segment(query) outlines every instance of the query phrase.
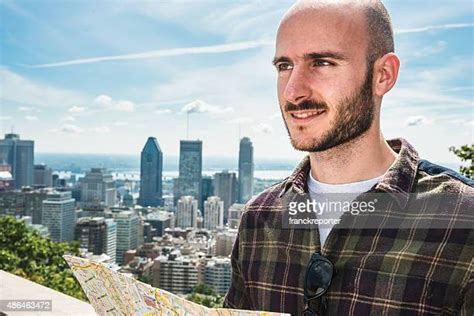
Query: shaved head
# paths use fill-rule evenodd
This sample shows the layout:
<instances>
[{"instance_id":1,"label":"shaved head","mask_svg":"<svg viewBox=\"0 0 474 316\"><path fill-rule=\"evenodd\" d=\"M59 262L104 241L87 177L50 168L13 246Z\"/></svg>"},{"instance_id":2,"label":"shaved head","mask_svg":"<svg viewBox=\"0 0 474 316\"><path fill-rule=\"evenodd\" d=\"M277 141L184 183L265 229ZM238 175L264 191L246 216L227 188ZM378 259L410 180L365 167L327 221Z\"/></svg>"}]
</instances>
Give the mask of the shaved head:
<instances>
[{"instance_id":1,"label":"shaved head","mask_svg":"<svg viewBox=\"0 0 474 316\"><path fill-rule=\"evenodd\" d=\"M299 0L285 14L280 24L280 27L293 17L301 13L313 10L332 9L338 9L347 12L353 12L365 15L366 27L368 38L368 43L367 56L368 66L371 67L376 60L386 54L394 51L394 42L393 31L390 17L382 1L378 0Z\"/></svg>"}]
</instances>

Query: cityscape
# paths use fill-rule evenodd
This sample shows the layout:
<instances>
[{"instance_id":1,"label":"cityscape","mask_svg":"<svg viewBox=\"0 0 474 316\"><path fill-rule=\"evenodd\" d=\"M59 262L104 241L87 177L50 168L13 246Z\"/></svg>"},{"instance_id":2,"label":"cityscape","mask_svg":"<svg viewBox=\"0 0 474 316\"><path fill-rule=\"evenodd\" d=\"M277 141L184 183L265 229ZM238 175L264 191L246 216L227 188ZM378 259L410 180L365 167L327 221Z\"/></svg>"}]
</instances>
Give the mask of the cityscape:
<instances>
[{"instance_id":1,"label":"cityscape","mask_svg":"<svg viewBox=\"0 0 474 316\"><path fill-rule=\"evenodd\" d=\"M180 140L179 173L176 178L163 180L163 153L156 137L148 137L140 154L140 179L114 179L111 172L102 167L89 168L81 178L72 173L68 178L60 178L58 171L46 165L34 163L34 140L22 140L19 134L9 133L0 141L0 216L11 215L22 221L31 229L35 230L42 236L56 242L78 242L82 256L105 264L114 269L152 285L176 294L189 294L197 285L205 285L221 296L225 295L230 284L231 271L230 256L245 203L266 187L277 181L277 179L258 179L259 188L255 188L253 144L249 137L244 137L239 141L238 172L223 170L210 176L203 174L203 142L199 140Z\"/></svg>"}]
</instances>

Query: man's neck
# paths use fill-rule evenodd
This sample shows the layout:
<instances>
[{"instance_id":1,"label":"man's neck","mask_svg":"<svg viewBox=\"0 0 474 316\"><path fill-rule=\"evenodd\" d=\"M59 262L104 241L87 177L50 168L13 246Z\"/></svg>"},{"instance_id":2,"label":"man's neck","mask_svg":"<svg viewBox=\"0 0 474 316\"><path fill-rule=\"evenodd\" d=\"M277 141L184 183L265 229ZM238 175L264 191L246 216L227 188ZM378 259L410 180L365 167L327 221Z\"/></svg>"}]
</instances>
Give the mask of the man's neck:
<instances>
[{"instance_id":1,"label":"man's neck","mask_svg":"<svg viewBox=\"0 0 474 316\"><path fill-rule=\"evenodd\" d=\"M311 174L313 178L321 182L331 184L339 184L356 182L371 179L383 175L393 162L397 155L390 147L379 130L373 131L369 130L359 138L335 147L323 152L314 152L310 153Z\"/></svg>"}]
</instances>

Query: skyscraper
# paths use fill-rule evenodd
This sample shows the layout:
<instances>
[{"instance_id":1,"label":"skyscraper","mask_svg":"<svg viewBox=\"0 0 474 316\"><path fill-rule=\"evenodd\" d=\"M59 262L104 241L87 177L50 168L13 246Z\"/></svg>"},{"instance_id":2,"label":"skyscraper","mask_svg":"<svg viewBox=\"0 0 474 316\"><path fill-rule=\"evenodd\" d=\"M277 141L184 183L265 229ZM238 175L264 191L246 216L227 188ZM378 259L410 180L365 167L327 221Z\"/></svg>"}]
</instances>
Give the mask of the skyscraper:
<instances>
[{"instance_id":1,"label":"skyscraper","mask_svg":"<svg viewBox=\"0 0 474 316\"><path fill-rule=\"evenodd\" d=\"M36 187L52 187L52 169L43 164L39 164L41 165L34 165L34 180L33 185Z\"/></svg>"},{"instance_id":2,"label":"skyscraper","mask_svg":"<svg viewBox=\"0 0 474 316\"><path fill-rule=\"evenodd\" d=\"M142 206L146 207L149 206L158 206L162 205L162 179L163 159L163 155L159 145L155 137L149 137L141 153L140 187L140 194L137 203Z\"/></svg>"},{"instance_id":3,"label":"skyscraper","mask_svg":"<svg viewBox=\"0 0 474 316\"><path fill-rule=\"evenodd\" d=\"M254 174L253 155L253 147L252 143L248 137L243 137L240 142L239 154L238 171L238 178L239 186L238 199L240 203L246 203L252 197L253 193L253 178Z\"/></svg>"},{"instance_id":4,"label":"skyscraper","mask_svg":"<svg viewBox=\"0 0 474 316\"><path fill-rule=\"evenodd\" d=\"M201 203L199 207L202 211L204 208L204 201L206 201L208 197L212 196L214 195L213 178L209 176L203 176L201 182Z\"/></svg>"},{"instance_id":5,"label":"skyscraper","mask_svg":"<svg viewBox=\"0 0 474 316\"><path fill-rule=\"evenodd\" d=\"M80 247L87 249L95 255L101 255L102 253L106 253L107 239L107 228L104 217L82 217L77 220L75 228L75 240L80 241Z\"/></svg>"},{"instance_id":6,"label":"skyscraper","mask_svg":"<svg viewBox=\"0 0 474 316\"><path fill-rule=\"evenodd\" d=\"M180 143L179 172L179 178L175 179L174 196L175 204L181 196L190 195L194 197L199 202L201 198L201 188L202 166L202 141L198 140L194 141L188 140L181 140Z\"/></svg>"},{"instance_id":7,"label":"skyscraper","mask_svg":"<svg viewBox=\"0 0 474 316\"><path fill-rule=\"evenodd\" d=\"M219 227L223 228L224 224L223 218L224 212L224 203L219 197L215 196L210 196L204 203L204 215L203 213L204 221L203 228L211 230L214 230Z\"/></svg>"},{"instance_id":8,"label":"skyscraper","mask_svg":"<svg viewBox=\"0 0 474 316\"><path fill-rule=\"evenodd\" d=\"M132 250L137 248L138 244L138 234L139 218L135 212L131 211L124 211L113 214L115 223L117 224L116 255L116 262L122 265L124 257L124 253L128 250Z\"/></svg>"},{"instance_id":9,"label":"skyscraper","mask_svg":"<svg viewBox=\"0 0 474 316\"><path fill-rule=\"evenodd\" d=\"M198 209L197 200L192 196L182 196L178 201L176 215L176 226L185 229L189 227L197 228L197 221Z\"/></svg>"},{"instance_id":10,"label":"skyscraper","mask_svg":"<svg viewBox=\"0 0 474 316\"><path fill-rule=\"evenodd\" d=\"M81 179L81 201L85 204L103 204L106 206L114 206L116 202L116 191L114 181L111 174L107 172L105 168L91 168L90 172L86 173L85 177Z\"/></svg>"},{"instance_id":11,"label":"skyscraper","mask_svg":"<svg viewBox=\"0 0 474 316\"><path fill-rule=\"evenodd\" d=\"M219 197L224 203L224 224L227 223L228 217L228 210L230 206L237 200L237 181L235 173L229 173L226 169L222 172L214 174L214 195Z\"/></svg>"},{"instance_id":12,"label":"skyscraper","mask_svg":"<svg viewBox=\"0 0 474 316\"><path fill-rule=\"evenodd\" d=\"M0 164L7 164L11 166L11 171L14 181L15 188L19 189L23 186L32 186L34 179L34 141L28 140L20 140L20 135L11 133L9 134L5 134L5 138L0 141Z\"/></svg>"},{"instance_id":13,"label":"skyscraper","mask_svg":"<svg viewBox=\"0 0 474 316\"><path fill-rule=\"evenodd\" d=\"M75 216L75 201L71 196L71 192L67 191L62 192L56 191L47 195L47 199L43 201L42 224L48 228L52 240L58 242L71 242L74 238L74 230L76 217Z\"/></svg>"}]
</instances>

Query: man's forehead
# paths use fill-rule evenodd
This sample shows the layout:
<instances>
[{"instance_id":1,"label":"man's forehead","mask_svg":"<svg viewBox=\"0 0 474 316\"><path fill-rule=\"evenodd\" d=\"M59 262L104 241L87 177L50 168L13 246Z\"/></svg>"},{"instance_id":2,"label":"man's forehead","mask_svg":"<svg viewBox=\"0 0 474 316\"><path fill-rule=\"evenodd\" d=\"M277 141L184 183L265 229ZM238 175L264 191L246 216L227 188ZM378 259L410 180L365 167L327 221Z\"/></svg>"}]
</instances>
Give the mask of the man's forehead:
<instances>
[{"instance_id":1,"label":"man's forehead","mask_svg":"<svg viewBox=\"0 0 474 316\"><path fill-rule=\"evenodd\" d=\"M351 48L351 46L362 47L366 48L367 36L366 20L364 12L361 10L354 11L350 10L344 10L344 6L323 6L321 7L312 7L296 11L284 18L278 30L276 44L277 54L283 54L289 50L296 51L300 54L310 53L315 50L334 50Z\"/></svg>"}]
</instances>

